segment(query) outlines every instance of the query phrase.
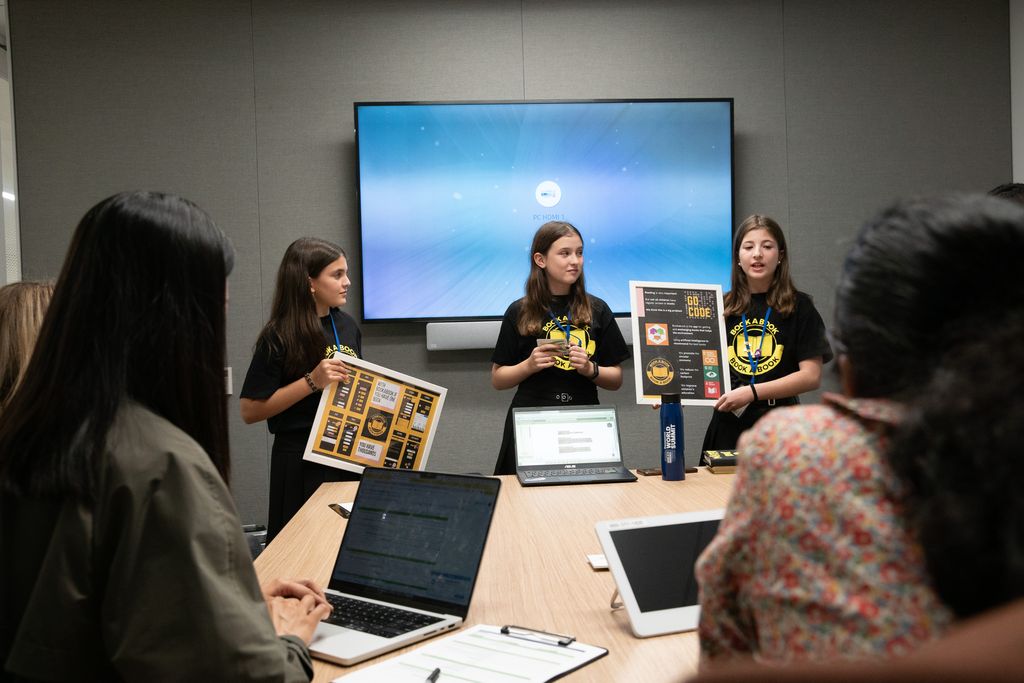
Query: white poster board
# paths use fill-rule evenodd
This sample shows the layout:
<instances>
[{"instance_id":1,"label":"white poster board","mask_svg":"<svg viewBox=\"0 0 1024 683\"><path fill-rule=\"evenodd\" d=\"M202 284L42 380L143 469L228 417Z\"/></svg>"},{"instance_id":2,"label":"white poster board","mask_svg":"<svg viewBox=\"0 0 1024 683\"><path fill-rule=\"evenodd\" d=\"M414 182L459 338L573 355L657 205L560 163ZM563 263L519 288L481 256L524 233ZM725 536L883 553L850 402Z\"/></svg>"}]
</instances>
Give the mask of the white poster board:
<instances>
[{"instance_id":1,"label":"white poster board","mask_svg":"<svg viewBox=\"0 0 1024 683\"><path fill-rule=\"evenodd\" d=\"M714 405L722 395L731 389L728 367L725 361L727 354L721 285L629 281L636 395L638 404L661 403L661 395L679 393L682 405Z\"/></svg>"},{"instance_id":2,"label":"white poster board","mask_svg":"<svg viewBox=\"0 0 1024 683\"><path fill-rule=\"evenodd\" d=\"M319 406L305 450L303 459L359 473L368 466L421 470L425 469L447 391L442 387L357 358L337 354L350 369L349 382L331 384L323 390Z\"/></svg>"}]
</instances>

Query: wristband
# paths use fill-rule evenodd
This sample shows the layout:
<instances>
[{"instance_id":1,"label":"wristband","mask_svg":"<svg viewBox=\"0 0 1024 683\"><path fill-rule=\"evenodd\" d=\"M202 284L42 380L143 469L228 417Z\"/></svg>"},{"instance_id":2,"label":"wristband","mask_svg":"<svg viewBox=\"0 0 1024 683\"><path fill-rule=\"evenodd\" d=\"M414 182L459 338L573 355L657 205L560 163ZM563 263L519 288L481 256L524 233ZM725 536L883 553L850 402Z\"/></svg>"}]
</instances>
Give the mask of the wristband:
<instances>
[{"instance_id":1,"label":"wristband","mask_svg":"<svg viewBox=\"0 0 1024 683\"><path fill-rule=\"evenodd\" d=\"M594 380L598 377L599 373L600 366L595 362L591 361L594 366L593 374L589 375L588 379Z\"/></svg>"},{"instance_id":2,"label":"wristband","mask_svg":"<svg viewBox=\"0 0 1024 683\"><path fill-rule=\"evenodd\" d=\"M310 388L311 392L315 392L320 391L320 388L316 386L314 382L311 377L311 374L307 372L304 376L307 383Z\"/></svg>"},{"instance_id":3,"label":"wristband","mask_svg":"<svg viewBox=\"0 0 1024 683\"><path fill-rule=\"evenodd\" d=\"M759 399L755 386L752 382L749 386L751 389L753 395L753 399L754 401L758 401Z\"/></svg>"}]
</instances>

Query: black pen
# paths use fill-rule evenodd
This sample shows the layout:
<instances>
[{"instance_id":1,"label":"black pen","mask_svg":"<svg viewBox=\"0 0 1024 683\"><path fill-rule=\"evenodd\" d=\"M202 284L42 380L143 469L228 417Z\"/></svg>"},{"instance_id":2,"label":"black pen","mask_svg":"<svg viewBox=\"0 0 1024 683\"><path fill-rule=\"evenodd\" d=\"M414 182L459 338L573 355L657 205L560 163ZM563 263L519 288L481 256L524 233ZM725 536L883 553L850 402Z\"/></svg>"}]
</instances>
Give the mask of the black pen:
<instances>
[{"instance_id":1,"label":"black pen","mask_svg":"<svg viewBox=\"0 0 1024 683\"><path fill-rule=\"evenodd\" d=\"M441 673L441 669L439 667L434 669L432 673L426 678L426 683L436 683Z\"/></svg>"}]
</instances>

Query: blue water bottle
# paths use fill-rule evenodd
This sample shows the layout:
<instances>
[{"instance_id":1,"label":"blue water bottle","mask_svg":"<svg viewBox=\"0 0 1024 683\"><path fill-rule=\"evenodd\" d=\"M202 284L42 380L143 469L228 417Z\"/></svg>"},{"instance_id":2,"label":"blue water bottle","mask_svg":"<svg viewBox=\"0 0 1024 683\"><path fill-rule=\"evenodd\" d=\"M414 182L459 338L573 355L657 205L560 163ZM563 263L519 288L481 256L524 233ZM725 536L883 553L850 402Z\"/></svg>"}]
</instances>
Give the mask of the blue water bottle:
<instances>
[{"instance_id":1,"label":"blue water bottle","mask_svg":"<svg viewBox=\"0 0 1024 683\"><path fill-rule=\"evenodd\" d=\"M661 457L662 475L664 480L676 481L685 479L683 428L683 420L679 394L661 395L661 406L660 411L662 458Z\"/></svg>"}]
</instances>

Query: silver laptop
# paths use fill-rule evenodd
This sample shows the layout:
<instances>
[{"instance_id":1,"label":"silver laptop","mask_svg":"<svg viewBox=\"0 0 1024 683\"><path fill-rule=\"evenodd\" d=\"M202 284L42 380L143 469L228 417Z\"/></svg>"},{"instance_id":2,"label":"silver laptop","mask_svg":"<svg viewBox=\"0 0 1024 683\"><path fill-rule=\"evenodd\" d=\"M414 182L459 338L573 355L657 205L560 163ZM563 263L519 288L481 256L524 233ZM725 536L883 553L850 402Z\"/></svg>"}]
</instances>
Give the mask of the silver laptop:
<instances>
[{"instance_id":1,"label":"silver laptop","mask_svg":"<svg viewBox=\"0 0 1024 683\"><path fill-rule=\"evenodd\" d=\"M616 406L589 405L513 408L513 430L515 443L517 476L522 486L624 482L638 479L623 465Z\"/></svg>"},{"instance_id":2,"label":"silver laptop","mask_svg":"<svg viewBox=\"0 0 1024 683\"><path fill-rule=\"evenodd\" d=\"M344 665L351 665L461 626L468 611L501 482L495 478L383 468L365 469L326 593L335 610L328 619L318 625L309 648L313 656Z\"/></svg>"}]
</instances>

